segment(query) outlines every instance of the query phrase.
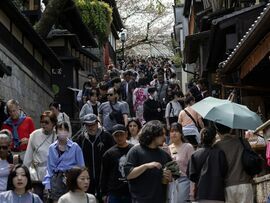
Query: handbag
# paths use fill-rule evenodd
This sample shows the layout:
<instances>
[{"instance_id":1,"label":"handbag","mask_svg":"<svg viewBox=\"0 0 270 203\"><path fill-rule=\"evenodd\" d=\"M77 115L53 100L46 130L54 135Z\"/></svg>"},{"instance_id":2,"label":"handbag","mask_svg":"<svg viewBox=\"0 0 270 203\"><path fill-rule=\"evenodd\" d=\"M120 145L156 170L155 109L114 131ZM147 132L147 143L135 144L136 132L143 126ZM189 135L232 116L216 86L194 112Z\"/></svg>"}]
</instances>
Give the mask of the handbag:
<instances>
[{"instance_id":1,"label":"handbag","mask_svg":"<svg viewBox=\"0 0 270 203\"><path fill-rule=\"evenodd\" d=\"M250 148L245 145L242 137L239 137L241 143L244 149L242 155L242 162L245 172L251 176L255 176L255 175L260 173L262 170L263 159L255 152Z\"/></svg>"},{"instance_id":2,"label":"handbag","mask_svg":"<svg viewBox=\"0 0 270 203\"><path fill-rule=\"evenodd\" d=\"M54 173L51 179L51 183L50 181L51 186L50 197L48 198L55 200L60 198L60 196L61 196L67 192L68 192L67 186L66 183L66 176L65 172L56 172L58 173ZM58 165L59 165L61 161L60 161Z\"/></svg>"}]
</instances>

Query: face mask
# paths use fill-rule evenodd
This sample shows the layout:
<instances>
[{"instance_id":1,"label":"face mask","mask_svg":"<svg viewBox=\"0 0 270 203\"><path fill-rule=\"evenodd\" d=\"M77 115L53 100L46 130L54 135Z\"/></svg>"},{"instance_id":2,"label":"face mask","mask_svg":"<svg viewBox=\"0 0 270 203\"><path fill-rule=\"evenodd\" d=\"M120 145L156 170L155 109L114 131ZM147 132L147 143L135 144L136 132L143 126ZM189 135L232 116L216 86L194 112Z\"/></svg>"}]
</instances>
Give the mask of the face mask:
<instances>
[{"instance_id":1,"label":"face mask","mask_svg":"<svg viewBox=\"0 0 270 203\"><path fill-rule=\"evenodd\" d=\"M59 131L57 134L58 139L63 140L64 140L69 136L69 132L65 131Z\"/></svg>"},{"instance_id":2,"label":"face mask","mask_svg":"<svg viewBox=\"0 0 270 203\"><path fill-rule=\"evenodd\" d=\"M153 97L152 95L153 99L157 100L158 96L157 97L157 92L154 92Z\"/></svg>"}]
</instances>

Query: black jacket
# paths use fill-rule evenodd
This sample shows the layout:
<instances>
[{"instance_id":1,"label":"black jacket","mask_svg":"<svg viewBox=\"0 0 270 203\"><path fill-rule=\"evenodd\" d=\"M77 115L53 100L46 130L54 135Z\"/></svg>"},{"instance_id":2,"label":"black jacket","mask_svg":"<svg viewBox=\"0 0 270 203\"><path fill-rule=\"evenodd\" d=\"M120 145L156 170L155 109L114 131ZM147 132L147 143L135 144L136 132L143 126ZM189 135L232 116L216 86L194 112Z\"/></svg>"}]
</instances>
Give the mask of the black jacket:
<instances>
[{"instance_id":1,"label":"black jacket","mask_svg":"<svg viewBox=\"0 0 270 203\"><path fill-rule=\"evenodd\" d=\"M192 155L188 165L187 174L190 180L196 183L197 187L196 196L198 200L214 200L225 201L225 196L224 192L225 188L225 179L227 172L228 167L225 155L223 151L219 149L214 147L215 148L201 148L194 152Z\"/></svg>"},{"instance_id":2,"label":"black jacket","mask_svg":"<svg viewBox=\"0 0 270 203\"><path fill-rule=\"evenodd\" d=\"M95 194L100 192L99 184L100 178L100 174L103 154L110 148L114 145L114 141L112 135L108 132L101 128L99 128L98 131L97 135L90 140L88 135L87 132L82 133L81 135L77 137L74 141L78 143L78 144L81 148L83 152L84 157L85 165L88 169L91 181L90 188L89 186L88 192L92 194Z\"/></svg>"}]
</instances>

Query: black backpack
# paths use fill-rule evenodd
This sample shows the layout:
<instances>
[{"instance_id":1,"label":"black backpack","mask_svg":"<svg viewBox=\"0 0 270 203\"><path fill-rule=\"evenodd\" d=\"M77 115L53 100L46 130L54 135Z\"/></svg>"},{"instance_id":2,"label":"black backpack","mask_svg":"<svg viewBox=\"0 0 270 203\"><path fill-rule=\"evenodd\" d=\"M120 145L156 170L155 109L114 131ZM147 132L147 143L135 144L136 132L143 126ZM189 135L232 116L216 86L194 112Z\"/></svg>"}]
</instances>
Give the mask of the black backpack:
<instances>
[{"instance_id":1,"label":"black backpack","mask_svg":"<svg viewBox=\"0 0 270 203\"><path fill-rule=\"evenodd\" d=\"M251 176L255 176L255 175L260 173L262 170L263 163L263 159L255 152L252 149L245 145L242 137L239 137L240 141L243 146L244 149L242 155L242 162L245 172Z\"/></svg>"}]
</instances>

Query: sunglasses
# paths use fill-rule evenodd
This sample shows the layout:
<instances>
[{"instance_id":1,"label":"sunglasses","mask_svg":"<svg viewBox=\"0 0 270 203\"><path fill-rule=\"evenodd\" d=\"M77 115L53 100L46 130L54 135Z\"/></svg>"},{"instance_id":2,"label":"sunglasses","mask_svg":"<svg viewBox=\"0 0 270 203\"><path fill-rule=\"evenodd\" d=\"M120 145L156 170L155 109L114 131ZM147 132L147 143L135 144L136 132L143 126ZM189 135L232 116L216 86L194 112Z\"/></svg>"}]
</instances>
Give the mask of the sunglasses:
<instances>
[{"instance_id":1,"label":"sunglasses","mask_svg":"<svg viewBox=\"0 0 270 203\"><path fill-rule=\"evenodd\" d=\"M5 150L9 149L8 148L8 146L0 146L0 149Z\"/></svg>"},{"instance_id":2,"label":"sunglasses","mask_svg":"<svg viewBox=\"0 0 270 203\"><path fill-rule=\"evenodd\" d=\"M128 121L135 121L139 120L135 117L130 117L132 118L128 118Z\"/></svg>"},{"instance_id":3,"label":"sunglasses","mask_svg":"<svg viewBox=\"0 0 270 203\"><path fill-rule=\"evenodd\" d=\"M109 94L106 95L108 96L113 96L115 94L111 93Z\"/></svg>"},{"instance_id":4,"label":"sunglasses","mask_svg":"<svg viewBox=\"0 0 270 203\"><path fill-rule=\"evenodd\" d=\"M47 121L41 121L41 123L49 125L48 124L51 122Z\"/></svg>"}]
</instances>

